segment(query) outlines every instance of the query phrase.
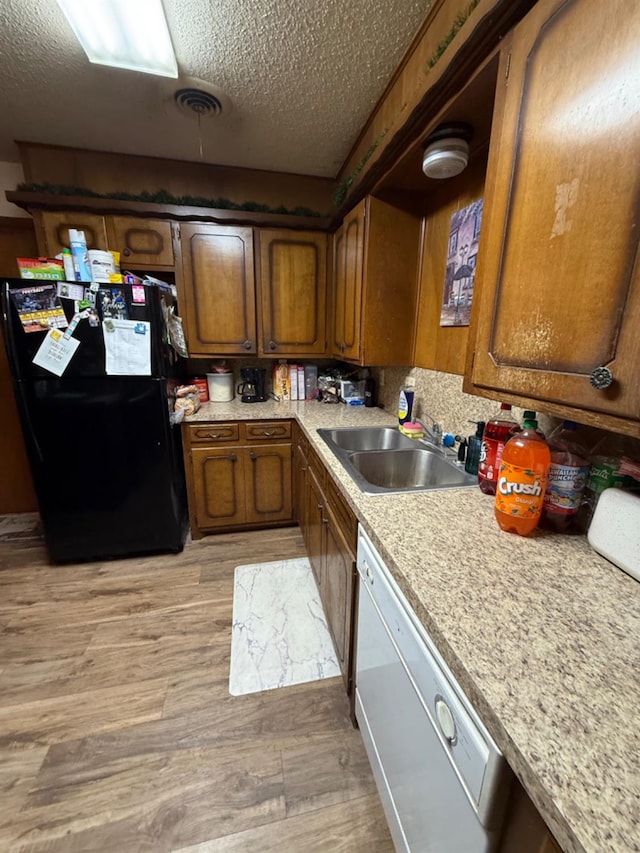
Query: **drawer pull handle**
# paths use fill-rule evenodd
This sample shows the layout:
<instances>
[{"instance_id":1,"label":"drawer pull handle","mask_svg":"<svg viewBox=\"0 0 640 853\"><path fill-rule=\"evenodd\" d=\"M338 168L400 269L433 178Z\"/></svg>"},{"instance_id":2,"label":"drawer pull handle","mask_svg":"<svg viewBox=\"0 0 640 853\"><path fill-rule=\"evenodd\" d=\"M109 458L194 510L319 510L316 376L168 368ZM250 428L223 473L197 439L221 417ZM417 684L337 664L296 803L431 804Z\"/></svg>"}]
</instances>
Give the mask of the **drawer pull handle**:
<instances>
[{"instance_id":1,"label":"drawer pull handle","mask_svg":"<svg viewBox=\"0 0 640 853\"><path fill-rule=\"evenodd\" d=\"M610 369L601 365L593 370L590 375L590 382L592 386L598 390L604 390L612 385L614 378Z\"/></svg>"}]
</instances>

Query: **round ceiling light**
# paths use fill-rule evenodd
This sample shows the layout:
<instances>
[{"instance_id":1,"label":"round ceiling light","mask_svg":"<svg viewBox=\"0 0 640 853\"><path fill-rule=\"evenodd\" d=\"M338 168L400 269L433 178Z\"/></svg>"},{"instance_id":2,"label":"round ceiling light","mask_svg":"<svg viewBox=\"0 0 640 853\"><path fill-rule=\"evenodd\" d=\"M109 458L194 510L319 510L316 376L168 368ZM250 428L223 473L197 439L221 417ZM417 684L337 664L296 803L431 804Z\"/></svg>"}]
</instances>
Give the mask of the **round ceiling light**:
<instances>
[{"instance_id":1,"label":"round ceiling light","mask_svg":"<svg viewBox=\"0 0 640 853\"><path fill-rule=\"evenodd\" d=\"M453 177L461 173L467 167L469 154L469 140L472 133L470 126L462 123L454 123L437 128L427 139L422 164L423 173L429 178L442 179Z\"/></svg>"}]
</instances>

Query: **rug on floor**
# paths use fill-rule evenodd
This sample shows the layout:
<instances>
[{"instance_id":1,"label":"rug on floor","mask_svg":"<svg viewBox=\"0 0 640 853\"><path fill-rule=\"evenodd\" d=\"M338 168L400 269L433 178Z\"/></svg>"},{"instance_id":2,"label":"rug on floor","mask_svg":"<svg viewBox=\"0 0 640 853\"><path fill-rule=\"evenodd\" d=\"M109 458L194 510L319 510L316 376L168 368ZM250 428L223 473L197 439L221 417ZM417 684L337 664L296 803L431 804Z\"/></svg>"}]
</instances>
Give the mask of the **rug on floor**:
<instances>
[{"instance_id":1,"label":"rug on floor","mask_svg":"<svg viewBox=\"0 0 640 853\"><path fill-rule=\"evenodd\" d=\"M237 566L235 570L229 692L234 696L298 684L339 675L340 671L310 564L307 558Z\"/></svg>"},{"instance_id":2,"label":"rug on floor","mask_svg":"<svg viewBox=\"0 0 640 853\"><path fill-rule=\"evenodd\" d=\"M0 515L0 541L32 539L42 538L42 528L39 513L19 513L15 514Z\"/></svg>"}]
</instances>

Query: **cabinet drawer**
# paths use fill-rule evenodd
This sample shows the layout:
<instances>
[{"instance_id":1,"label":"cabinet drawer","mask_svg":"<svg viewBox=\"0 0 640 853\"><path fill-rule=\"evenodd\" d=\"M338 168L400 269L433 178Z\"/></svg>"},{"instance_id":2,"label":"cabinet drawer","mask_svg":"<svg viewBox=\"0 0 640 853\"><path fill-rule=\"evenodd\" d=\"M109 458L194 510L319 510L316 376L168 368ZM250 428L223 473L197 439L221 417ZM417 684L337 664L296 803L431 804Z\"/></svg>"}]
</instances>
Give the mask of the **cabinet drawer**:
<instances>
[{"instance_id":1,"label":"cabinet drawer","mask_svg":"<svg viewBox=\"0 0 640 853\"><path fill-rule=\"evenodd\" d=\"M205 423L201 425L190 425L188 428L191 445L200 445L216 443L226 443L239 441L239 427L237 423Z\"/></svg>"},{"instance_id":2,"label":"cabinet drawer","mask_svg":"<svg viewBox=\"0 0 640 853\"><path fill-rule=\"evenodd\" d=\"M309 451L309 442L307 438L298 426L297 435L297 445L301 450L305 457L308 457Z\"/></svg>"},{"instance_id":3,"label":"cabinet drawer","mask_svg":"<svg viewBox=\"0 0 640 853\"><path fill-rule=\"evenodd\" d=\"M353 555L355 556L357 547L357 518L338 489L331 477L327 475L327 481L325 490L328 502L335 518Z\"/></svg>"},{"instance_id":4,"label":"cabinet drawer","mask_svg":"<svg viewBox=\"0 0 640 853\"><path fill-rule=\"evenodd\" d=\"M327 478L326 469L321 459L309 442L306 454L309 466L312 470L322 491L324 492Z\"/></svg>"},{"instance_id":5,"label":"cabinet drawer","mask_svg":"<svg viewBox=\"0 0 640 853\"><path fill-rule=\"evenodd\" d=\"M243 423L245 441L270 441L291 438L292 430L290 421L280 421L266 422Z\"/></svg>"}]
</instances>

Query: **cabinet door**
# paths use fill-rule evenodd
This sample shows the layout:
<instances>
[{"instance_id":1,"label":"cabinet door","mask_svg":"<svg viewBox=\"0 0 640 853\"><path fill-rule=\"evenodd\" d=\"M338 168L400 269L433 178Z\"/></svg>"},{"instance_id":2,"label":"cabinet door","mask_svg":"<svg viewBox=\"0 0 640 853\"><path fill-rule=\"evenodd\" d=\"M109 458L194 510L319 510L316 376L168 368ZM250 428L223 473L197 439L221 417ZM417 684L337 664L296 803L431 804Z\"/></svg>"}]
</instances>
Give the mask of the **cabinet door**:
<instances>
[{"instance_id":1,"label":"cabinet door","mask_svg":"<svg viewBox=\"0 0 640 853\"><path fill-rule=\"evenodd\" d=\"M190 356L207 356L213 354L248 354L257 352L256 341L255 291L252 228L198 224L180 225L182 264L181 296L185 306L185 320Z\"/></svg>"},{"instance_id":2,"label":"cabinet door","mask_svg":"<svg viewBox=\"0 0 640 853\"><path fill-rule=\"evenodd\" d=\"M292 520L292 479L291 444L252 447L244 450L245 488L248 523L262 523Z\"/></svg>"},{"instance_id":3,"label":"cabinet door","mask_svg":"<svg viewBox=\"0 0 640 853\"><path fill-rule=\"evenodd\" d=\"M105 218L96 214L69 212L43 212L34 216L38 241L39 251L49 257L53 257L61 252L63 248L70 248L68 230L72 228L84 231L88 249L105 250L109 249Z\"/></svg>"},{"instance_id":4,"label":"cabinet door","mask_svg":"<svg viewBox=\"0 0 640 853\"><path fill-rule=\"evenodd\" d=\"M191 452L195 498L195 514L198 528L208 529L246 523L247 519L244 495L244 483L242 453L234 448L194 448Z\"/></svg>"},{"instance_id":5,"label":"cabinet door","mask_svg":"<svg viewBox=\"0 0 640 853\"><path fill-rule=\"evenodd\" d=\"M121 269L137 268L161 269L167 267L174 268L174 257L172 227L171 222L164 220L154 220L137 217L115 216L108 218L107 224L110 250L121 252Z\"/></svg>"},{"instance_id":6,"label":"cabinet door","mask_svg":"<svg viewBox=\"0 0 640 853\"><path fill-rule=\"evenodd\" d=\"M638 261L640 178L637 161L640 146L640 6L620 0L541 0L515 30L510 50L506 45L496 102L478 266L482 293L472 378L476 386L635 420L640 419L640 385L636 376L640 355L640 269ZM589 382L593 370L605 366L613 375L612 385L599 391Z\"/></svg>"},{"instance_id":7,"label":"cabinet door","mask_svg":"<svg viewBox=\"0 0 640 853\"><path fill-rule=\"evenodd\" d=\"M335 649L343 676L348 685L351 636L351 618L355 571L355 558L348 545L332 512L328 507L325 511L325 557L323 577L324 585L322 592L322 600L329 628L333 637Z\"/></svg>"},{"instance_id":8,"label":"cabinet door","mask_svg":"<svg viewBox=\"0 0 640 853\"><path fill-rule=\"evenodd\" d=\"M264 355L304 355L321 356L326 353L326 269L327 235L318 233L268 229L259 231L259 264L258 268L259 300L260 353Z\"/></svg>"},{"instance_id":9,"label":"cabinet door","mask_svg":"<svg viewBox=\"0 0 640 853\"><path fill-rule=\"evenodd\" d=\"M294 479L294 515L299 524L305 543L307 539L307 475L308 463L301 444L297 444L294 449L293 473Z\"/></svg>"},{"instance_id":10,"label":"cabinet door","mask_svg":"<svg viewBox=\"0 0 640 853\"><path fill-rule=\"evenodd\" d=\"M325 539L324 528L324 496L313 469L309 468L307 472L306 516L307 528L307 534L305 541L308 557L312 567L321 598L323 593L324 543Z\"/></svg>"},{"instance_id":11,"label":"cabinet door","mask_svg":"<svg viewBox=\"0 0 640 853\"><path fill-rule=\"evenodd\" d=\"M358 360L361 352L361 343L360 339L363 278L363 260L365 248L365 200L346 216L341 229L341 234L335 242L335 284L334 307L334 355L344 358Z\"/></svg>"}]
</instances>

